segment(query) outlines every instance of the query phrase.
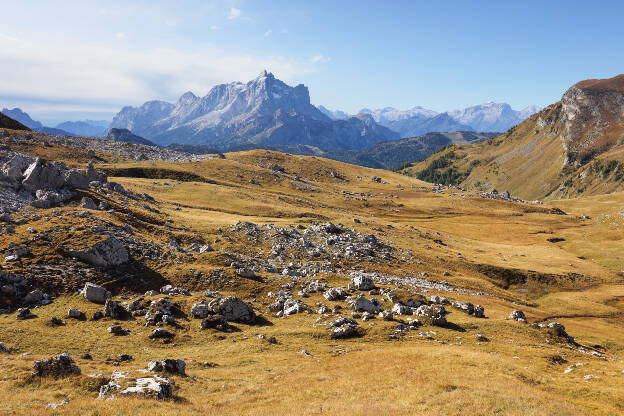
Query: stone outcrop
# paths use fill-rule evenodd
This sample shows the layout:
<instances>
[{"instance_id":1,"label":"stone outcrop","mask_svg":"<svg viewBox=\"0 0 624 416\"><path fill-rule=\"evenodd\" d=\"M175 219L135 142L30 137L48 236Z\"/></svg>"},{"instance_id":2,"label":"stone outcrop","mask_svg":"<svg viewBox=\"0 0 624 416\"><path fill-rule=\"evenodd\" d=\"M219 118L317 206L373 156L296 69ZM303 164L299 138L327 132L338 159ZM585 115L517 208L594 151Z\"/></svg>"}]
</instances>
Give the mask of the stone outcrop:
<instances>
[{"instance_id":1,"label":"stone outcrop","mask_svg":"<svg viewBox=\"0 0 624 416\"><path fill-rule=\"evenodd\" d=\"M128 372L114 371L111 376L107 384L103 385L100 389L99 398L103 399L118 396L135 396L156 399L163 399L171 397L173 393L173 388L168 378L157 376L148 376L142 375L138 377L131 376Z\"/></svg>"},{"instance_id":2,"label":"stone outcrop","mask_svg":"<svg viewBox=\"0 0 624 416\"><path fill-rule=\"evenodd\" d=\"M109 291L102 287L89 282L87 282L83 288L82 293L85 298L91 302L100 304L104 304L111 297L111 293Z\"/></svg>"},{"instance_id":3,"label":"stone outcrop","mask_svg":"<svg viewBox=\"0 0 624 416\"><path fill-rule=\"evenodd\" d=\"M95 266L104 267L116 266L124 263L129 260L128 252L121 242L113 237L107 236L106 238L84 249L70 250L67 253Z\"/></svg>"},{"instance_id":4,"label":"stone outcrop","mask_svg":"<svg viewBox=\"0 0 624 416\"><path fill-rule=\"evenodd\" d=\"M45 359L33 362L33 374L40 377L49 376L56 377L70 375L78 375L81 373L80 369L76 366L72 358L66 353L61 353L61 354Z\"/></svg>"}]
</instances>

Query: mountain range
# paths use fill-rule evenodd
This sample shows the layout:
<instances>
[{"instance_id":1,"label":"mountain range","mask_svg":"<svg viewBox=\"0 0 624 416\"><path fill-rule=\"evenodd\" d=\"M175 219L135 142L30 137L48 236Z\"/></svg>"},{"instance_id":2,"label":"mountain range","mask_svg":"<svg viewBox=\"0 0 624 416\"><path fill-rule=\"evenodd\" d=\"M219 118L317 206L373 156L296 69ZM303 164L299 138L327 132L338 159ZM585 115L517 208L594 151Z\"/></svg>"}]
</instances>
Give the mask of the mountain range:
<instances>
[{"instance_id":1,"label":"mountain range","mask_svg":"<svg viewBox=\"0 0 624 416\"><path fill-rule=\"evenodd\" d=\"M211 149L220 152L264 148L294 153L335 155L346 160L364 160L368 166L396 167L396 161L409 161L405 155L424 157L438 149L442 136L426 136L432 132L490 132L503 131L519 123L539 109L534 105L518 112L505 103L487 103L460 110L440 113L418 106L403 111L390 107L374 110L364 108L354 116L342 111L332 111L321 105L317 107L311 104L308 88L301 84L292 87L279 80L271 73L265 71L248 83L234 82L215 86L202 98L188 91L174 103L156 100L146 102L139 107L125 106L113 119L112 123L102 120L67 121L50 128L33 119L19 108L3 109L3 113L33 130L52 134L104 138L112 128L129 130L119 137L133 137L163 146L176 145L194 149ZM386 146L400 151L409 142L410 151L397 157L385 157L381 160L361 154L355 155L353 151L371 151L376 154L376 144L409 137L415 140ZM420 143L421 150L415 151L414 143ZM425 139L434 141L430 144L424 143Z\"/></svg>"},{"instance_id":2,"label":"mountain range","mask_svg":"<svg viewBox=\"0 0 624 416\"><path fill-rule=\"evenodd\" d=\"M389 107L377 110L362 109L358 114L352 116L342 111L332 111L323 106L316 107L310 103L309 90L303 85L289 86L265 71L256 78L246 83L236 82L214 86L205 97L199 97L191 92L184 93L175 104L163 101L149 101L138 107L125 106L114 118L111 127L125 128L160 145L177 144L209 145L223 151L257 148L290 149L303 148L311 146L323 150L361 150L379 143L404 137L416 137L432 132L477 131L502 131L524 120L537 107L531 107L521 111L515 111L506 103L488 103L453 112L440 113L421 107L417 107L404 111Z\"/></svg>"},{"instance_id":3,"label":"mountain range","mask_svg":"<svg viewBox=\"0 0 624 416\"><path fill-rule=\"evenodd\" d=\"M540 110L540 106L529 106L519 111L514 110L506 103L499 103L489 102L459 110L449 111L441 113L418 106L407 110L398 110L392 107L387 107L375 110L364 108L359 111L360 114L370 114L376 122L399 133L401 137L413 137L432 132L472 131L483 132L503 132L526 119L536 112ZM324 113L333 118L344 118L346 113L339 111L333 111L321 106Z\"/></svg>"},{"instance_id":4,"label":"mountain range","mask_svg":"<svg viewBox=\"0 0 624 416\"><path fill-rule=\"evenodd\" d=\"M225 151L280 145L312 145L324 149L360 149L376 143L399 138L397 133L376 123L370 115L360 115L341 120L333 120L311 104L308 89L302 83L292 88L265 71L256 78L246 83L236 82L214 86L204 97L199 97L190 92L183 94L175 104L159 101L150 101L139 107L125 107L114 117L111 127L127 129L160 145L165 145L175 142L181 144L204 144Z\"/></svg>"},{"instance_id":5,"label":"mountain range","mask_svg":"<svg viewBox=\"0 0 624 416\"><path fill-rule=\"evenodd\" d=\"M552 104L500 136L475 145L450 146L422 161L404 169L404 173L410 174L431 182L453 184L480 190L508 190L514 195L524 199L577 197L581 195L601 194L624 190L624 74L608 79L593 79L582 81L570 87L563 95L560 101Z\"/></svg>"}]
</instances>

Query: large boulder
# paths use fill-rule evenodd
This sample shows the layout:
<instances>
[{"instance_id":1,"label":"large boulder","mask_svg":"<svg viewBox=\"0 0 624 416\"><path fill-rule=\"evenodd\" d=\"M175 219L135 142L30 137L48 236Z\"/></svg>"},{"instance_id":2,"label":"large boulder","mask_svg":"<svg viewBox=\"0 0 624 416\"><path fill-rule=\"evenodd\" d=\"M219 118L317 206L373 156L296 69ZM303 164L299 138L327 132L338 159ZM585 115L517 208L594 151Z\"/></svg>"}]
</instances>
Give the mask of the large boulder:
<instances>
[{"instance_id":1,"label":"large boulder","mask_svg":"<svg viewBox=\"0 0 624 416\"><path fill-rule=\"evenodd\" d=\"M39 189L35 191L35 195L37 199L31 202L31 206L38 208L48 208L56 206L66 201L67 201L73 197L73 193L67 189L63 188L58 190L49 190Z\"/></svg>"},{"instance_id":2,"label":"large boulder","mask_svg":"<svg viewBox=\"0 0 624 416\"><path fill-rule=\"evenodd\" d=\"M101 304L105 304L106 300L112 297L109 291L102 287L89 282L87 282L84 287L82 291L84 297L91 302Z\"/></svg>"},{"instance_id":3,"label":"large boulder","mask_svg":"<svg viewBox=\"0 0 624 416\"><path fill-rule=\"evenodd\" d=\"M371 314L376 314L380 312L381 306L380 302L375 298L368 300L362 295L361 295L351 302L351 306L355 311L360 312L367 312Z\"/></svg>"},{"instance_id":4,"label":"large boulder","mask_svg":"<svg viewBox=\"0 0 624 416\"><path fill-rule=\"evenodd\" d=\"M104 315L113 319L121 319L125 318L127 314L127 310L121 305L116 301L110 300L112 299L107 299L105 303L104 310Z\"/></svg>"},{"instance_id":5,"label":"large boulder","mask_svg":"<svg viewBox=\"0 0 624 416\"><path fill-rule=\"evenodd\" d=\"M427 319L431 325L439 326L443 326L447 324L447 321L445 317L446 312L443 306L440 306L422 305L416 309L416 315Z\"/></svg>"},{"instance_id":6,"label":"large boulder","mask_svg":"<svg viewBox=\"0 0 624 416\"><path fill-rule=\"evenodd\" d=\"M121 242L113 237L109 236L107 238L95 244L88 248L76 250L68 250L69 254L95 266L104 267L116 266L124 263L129 260L128 252Z\"/></svg>"},{"instance_id":7,"label":"large boulder","mask_svg":"<svg viewBox=\"0 0 624 416\"><path fill-rule=\"evenodd\" d=\"M190 313L192 317L201 319L205 318L209 315L211 311L207 302L205 300L200 302L192 304L192 306L190 312Z\"/></svg>"},{"instance_id":8,"label":"large boulder","mask_svg":"<svg viewBox=\"0 0 624 416\"><path fill-rule=\"evenodd\" d=\"M93 163L89 163L88 168L87 166L86 176L89 182L98 182L102 184L106 183L108 181L107 176L104 172L99 171L94 168Z\"/></svg>"},{"instance_id":9,"label":"large boulder","mask_svg":"<svg viewBox=\"0 0 624 416\"><path fill-rule=\"evenodd\" d=\"M135 378L126 373L118 371L113 371L109 381L100 388L99 397L101 399L117 396L134 396L157 399L162 399L171 397L173 393L173 389L171 384L167 378L154 375L147 377L145 375Z\"/></svg>"},{"instance_id":10,"label":"large boulder","mask_svg":"<svg viewBox=\"0 0 624 416\"><path fill-rule=\"evenodd\" d=\"M64 178L65 186L71 189L89 189L89 178L77 169L70 169L64 172Z\"/></svg>"},{"instance_id":11,"label":"large boulder","mask_svg":"<svg viewBox=\"0 0 624 416\"><path fill-rule=\"evenodd\" d=\"M56 377L75 374L78 375L81 373L80 369L76 366L72 358L66 353L61 353L61 354L34 362L33 367L33 374L37 376L51 376Z\"/></svg>"},{"instance_id":12,"label":"large boulder","mask_svg":"<svg viewBox=\"0 0 624 416\"><path fill-rule=\"evenodd\" d=\"M182 375L186 375L185 371L186 367L186 363L180 359L164 359L162 360L153 360L148 363L148 371L155 372L164 372L172 374Z\"/></svg>"},{"instance_id":13,"label":"large boulder","mask_svg":"<svg viewBox=\"0 0 624 416\"><path fill-rule=\"evenodd\" d=\"M250 324L254 323L256 316L251 305L236 297L227 297L219 300L219 306L220 312L228 322L236 322Z\"/></svg>"},{"instance_id":14,"label":"large boulder","mask_svg":"<svg viewBox=\"0 0 624 416\"><path fill-rule=\"evenodd\" d=\"M351 281L351 286L355 289L363 291L367 291L371 290L375 288L374 280L372 278L362 275L358 275L353 277Z\"/></svg>"},{"instance_id":15,"label":"large boulder","mask_svg":"<svg viewBox=\"0 0 624 416\"><path fill-rule=\"evenodd\" d=\"M329 301L333 301L340 300L344 299L348 294L344 288L331 288L324 292L323 296Z\"/></svg>"},{"instance_id":16,"label":"large boulder","mask_svg":"<svg viewBox=\"0 0 624 416\"><path fill-rule=\"evenodd\" d=\"M28 191L34 192L37 190L56 190L63 186L65 182L63 173L66 167L63 163L57 162L47 162L39 158L37 158L23 173L22 187Z\"/></svg>"},{"instance_id":17,"label":"large boulder","mask_svg":"<svg viewBox=\"0 0 624 416\"><path fill-rule=\"evenodd\" d=\"M313 310L306 304L300 300L289 300L284 303L283 308L283 315L286 316Z\"/></svg>"},{"instance_id":18,"label":"large boulder","mask_svg":"<svg viewBox=\"0 0 624 416\"><path fill-rule=\"evenodd\" d=\"M351 319L343 317L340 317L335 320L329 323L329 332L330 338L335 339L342 339L354 337L359 335L357 327L357 322Z\"/></svg>"}]
</instances>

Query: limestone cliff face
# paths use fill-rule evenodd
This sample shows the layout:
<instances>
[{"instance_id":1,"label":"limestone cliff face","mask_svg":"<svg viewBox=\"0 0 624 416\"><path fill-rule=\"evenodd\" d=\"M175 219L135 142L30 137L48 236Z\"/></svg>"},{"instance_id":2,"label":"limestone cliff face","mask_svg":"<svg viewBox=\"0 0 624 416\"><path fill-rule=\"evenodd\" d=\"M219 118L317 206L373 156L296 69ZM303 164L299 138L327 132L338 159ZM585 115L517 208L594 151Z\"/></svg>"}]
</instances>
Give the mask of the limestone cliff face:
<instances>
[{"instance_id":1,"label":"limestone cliff face","mask_svg":"<svg viewBox=\"0 0 624 416\"><path fill-rule=\"evenodd\" d=\"M580 82L571 87L562 97L562 114L565 127L565 134L564 138L569 154L582 158L586 158L609 149L622 143L622 133L624 133L624 74L610 79L598 80L588 80Z\"/></svg>"}]
</instances>

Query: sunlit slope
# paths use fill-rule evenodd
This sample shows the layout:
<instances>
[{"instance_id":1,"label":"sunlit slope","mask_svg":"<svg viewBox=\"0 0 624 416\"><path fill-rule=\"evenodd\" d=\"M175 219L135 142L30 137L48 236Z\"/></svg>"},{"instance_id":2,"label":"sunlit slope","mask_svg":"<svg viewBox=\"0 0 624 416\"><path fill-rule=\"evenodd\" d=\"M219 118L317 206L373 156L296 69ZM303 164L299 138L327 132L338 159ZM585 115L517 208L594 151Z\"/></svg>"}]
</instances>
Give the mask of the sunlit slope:
<instances>
[{"instance_id":1,"label":"sunlit slope","mask_svg":"<svg viewBox=\"0 0 624 416\"><path fill-rule=\"evenodd\" d=\"M510 191L513 196L525 199L564 198L585 195L595 195L624 190L624 75L605 80L587 80L574 85L564 95L561 101L550 106L498 137L479 144L448 147L424 160L407 167L403 172L434 182L459 185L471 189L489 191L494 189Z\"/></svg>"}]
</instances>

